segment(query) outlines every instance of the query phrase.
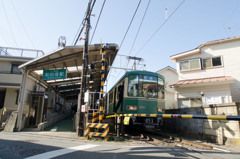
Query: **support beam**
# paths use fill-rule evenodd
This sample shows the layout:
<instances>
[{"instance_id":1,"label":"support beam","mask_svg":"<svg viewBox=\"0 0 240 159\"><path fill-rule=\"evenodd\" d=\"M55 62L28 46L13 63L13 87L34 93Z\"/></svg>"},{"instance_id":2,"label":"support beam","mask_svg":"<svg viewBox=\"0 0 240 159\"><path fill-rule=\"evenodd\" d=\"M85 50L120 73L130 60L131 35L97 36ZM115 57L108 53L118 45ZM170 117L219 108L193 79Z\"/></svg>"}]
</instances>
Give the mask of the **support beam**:
<instances>
[{"instance_id":1,"label":"support beam","mask_svg":"<svg viewBox=\"0 0 240 159\"><path fill-rule=\"evenodd\" d=\"M25 70L25 72L23 74L21 86L20 98L20 102L18 106L18 113L17 124L17 128L19 132L21 130L22 122L22 117L24 102L24 98L26 87L26 83L28 74L28 70Z\"/></svg>"}]
</instances>

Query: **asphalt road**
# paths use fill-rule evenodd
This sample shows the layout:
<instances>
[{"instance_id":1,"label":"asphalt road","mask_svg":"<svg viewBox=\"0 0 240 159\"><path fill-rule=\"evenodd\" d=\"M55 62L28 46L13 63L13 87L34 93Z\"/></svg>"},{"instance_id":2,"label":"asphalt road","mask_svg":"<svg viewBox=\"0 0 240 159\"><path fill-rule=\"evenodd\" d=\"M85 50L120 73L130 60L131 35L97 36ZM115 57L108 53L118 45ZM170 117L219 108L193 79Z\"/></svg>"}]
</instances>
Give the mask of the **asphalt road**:
<instances>
[{"instance_id":1,"label":"asphalt road","mask_svg":"<svg viewBox=\"0 0 240 159\"><path fill-rule=\"evenodd\" d=\"M186 149L178 147L165 147L155 146L150 144L144 143L144 144L136 142L131 143L119 142L108 142L86 141L81 138L76 137L75 133L69 132L13 132L15 133L0 132L0 159L19 159L23 158L34 159L45 159L49 158L72 159L76 158L85 159L106 159L110 158L119 159L138 159L173 158L185 159L194 158L192 159L202 158L206 159L211 158L217 159L222 158L240 159L240 153L236 153L217 151L191 150Z\"/></svg>"}]
</instances>

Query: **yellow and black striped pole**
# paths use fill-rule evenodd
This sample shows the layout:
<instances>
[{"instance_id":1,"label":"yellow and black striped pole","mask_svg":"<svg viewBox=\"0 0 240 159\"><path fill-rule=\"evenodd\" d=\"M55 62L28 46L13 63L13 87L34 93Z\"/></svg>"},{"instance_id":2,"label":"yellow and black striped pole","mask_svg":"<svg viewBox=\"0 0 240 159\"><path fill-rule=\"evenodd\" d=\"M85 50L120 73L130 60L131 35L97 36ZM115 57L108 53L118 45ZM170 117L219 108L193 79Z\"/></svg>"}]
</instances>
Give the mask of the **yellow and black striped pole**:
<instances>
[{"instance_id":1,"label":"yellow and black striped pole","mask_svg":"<svg viewBox=\"0 0 240 159\"><path fill-rule=\"evenodd\" d=\"M102 48L101 51L102 56L102 60L101 75L101 82L100 95L101 93L100 103L99 118L99 123L102 123L103 117L103 102L104 104L103 100L104 102L103 95L104 90L105 74L105 65L106 57L106 53L104 48Z\"/></svg>"}]
</instances>

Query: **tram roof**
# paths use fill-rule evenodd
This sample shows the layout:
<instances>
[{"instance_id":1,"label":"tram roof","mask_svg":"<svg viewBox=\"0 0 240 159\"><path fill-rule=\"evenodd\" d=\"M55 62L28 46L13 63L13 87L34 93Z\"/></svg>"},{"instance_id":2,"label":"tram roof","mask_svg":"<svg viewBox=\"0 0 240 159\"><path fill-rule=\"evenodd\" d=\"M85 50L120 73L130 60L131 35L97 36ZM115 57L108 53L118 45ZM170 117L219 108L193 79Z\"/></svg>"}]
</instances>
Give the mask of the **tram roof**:
<instances>
[{"instance_id":1,"label":"tram roof","mask_svg":"<svg viewBox=\"0 0 240 159\"><path fill-rule=\"evenodd\" d=\"M114 89L119 83L121 81L126 77L128 77L132 75L148 75L157 76L165 80L165 77L155 72L145 71L138 70L134 71L128 71L117 81L119 82L116 82L114 86L109 90L109 92L113 90L111 89Z\"/></svg>"},{"instance_id":2,"label":"tram roof","mask_svg":"<svg viewBox=\"0 0 240 159\"><path fill-rule=\"evenodd\" d=\"M78 45L74 46L66 46L53 51L38 58L34 59L19 66L20 69L24 71L28 71L28 75L30 76L47 88L51 87L58 91L61 95L67 99L77 99L78 94L80 90L81 76L82 66L82 62L84 47L83 45ZM67 78L63 79L43 80L43 70L55 70L58 69L67 69ZM88 55L89 59L89 64L93 63L91 62L101 61L102 57L100 51L103 45L101 44L88 45L89 51ZM105 44L108 47L105 49L106 53L106 59L109 66L111 66L119 49L118 45L113 43ZM88 89L91 91L100 91L101 79L100 74L97 74L93 81L88 80ZM95 64L95 68L94 72L101 72L101 63ZM107 70L106 75L107 77L108 72ZM91 71L89 69L89 74Z\"/></svg>"},{"instance_id":3,"label":"tram roof","mask_svg":"<svg viewBox=\"0 0 240 159\"><path fill-rule=\"evenodd\" d=\"M139 74L148 75L157 76L163 78L164 80L164 76L161 75L157 73L148 71L140 71L136 70L138 71L130 71L126 72L126 74L124 76L128 77L132 75L141 75Z\"/></svg>"}]
</instances>

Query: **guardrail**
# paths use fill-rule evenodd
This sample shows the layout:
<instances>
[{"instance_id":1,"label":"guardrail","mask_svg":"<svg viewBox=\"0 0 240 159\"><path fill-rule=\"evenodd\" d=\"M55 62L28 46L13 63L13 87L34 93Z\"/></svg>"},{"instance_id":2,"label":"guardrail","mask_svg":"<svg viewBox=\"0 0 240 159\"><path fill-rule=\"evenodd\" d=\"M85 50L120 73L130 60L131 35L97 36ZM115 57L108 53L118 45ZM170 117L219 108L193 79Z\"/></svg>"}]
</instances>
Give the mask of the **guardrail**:
<instances>
[{"instance_id":1,"label":"guardrail","mask_svg":"<svg viewBox=\"0 0 240 159\"><path fill-rule=\"evenodd\" d=\"M42 50L27 49L19 48L5 47L1 47L0 45L0 55L3 56L11 56L24 57L37 58L45 54L44 53Z\"/></svg>"}]
</instances>

